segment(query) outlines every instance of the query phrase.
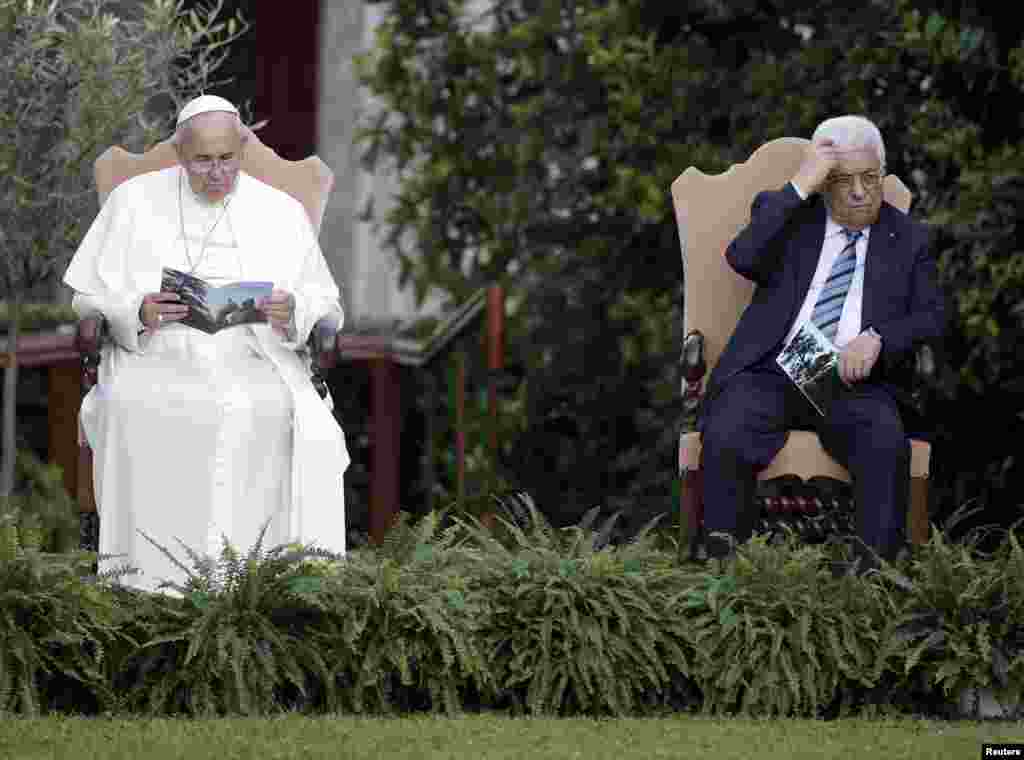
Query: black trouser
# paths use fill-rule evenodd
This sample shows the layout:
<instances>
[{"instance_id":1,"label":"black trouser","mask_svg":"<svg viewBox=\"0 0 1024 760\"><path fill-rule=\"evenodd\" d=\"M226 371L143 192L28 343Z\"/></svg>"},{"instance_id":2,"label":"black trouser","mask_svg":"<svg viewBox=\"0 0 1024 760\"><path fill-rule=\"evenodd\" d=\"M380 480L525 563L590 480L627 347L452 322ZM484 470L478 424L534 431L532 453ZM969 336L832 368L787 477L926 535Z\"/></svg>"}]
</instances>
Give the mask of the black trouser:
<instances>
[{"instance_id":1,"label":"black trouser","mask_svg":"<svg viewBox=\"0 0 1024 760\"><path fill-rule=\"evenodd\" d=\"M910 446L894 399L886 390L870 382L855 384L850 392L832 406L827 417L820 416L775 363L773 356L731 378L711 403L703 429L702 446L704 518L709 556L724 556L729 550L731 541L711 535L716 532L726 533L740 544L751 536L757 520L755 497L757 471L767 466L784 446L788 429L816 430L825 450L851 473L856 507L856 532L861 542L885 559L892 559L903 545L909 492Z\"/></svg>"}]
</instances>

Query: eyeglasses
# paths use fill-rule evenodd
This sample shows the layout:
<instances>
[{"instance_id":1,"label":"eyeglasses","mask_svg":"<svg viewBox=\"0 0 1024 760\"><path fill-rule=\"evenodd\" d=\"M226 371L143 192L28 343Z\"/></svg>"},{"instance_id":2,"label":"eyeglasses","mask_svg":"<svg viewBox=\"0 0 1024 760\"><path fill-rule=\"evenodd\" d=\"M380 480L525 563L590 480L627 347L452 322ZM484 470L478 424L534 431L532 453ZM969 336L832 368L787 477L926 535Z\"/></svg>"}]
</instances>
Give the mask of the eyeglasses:
<instances>
[{"instance_id":1,"label":"eyeglasses","mask_svg":"<svg viewBox=\"0 0 1024 760\"><path fill-rule=\"evenodd\" d=\"M227 170L232 170L238 166L240 162L240 157L235 156L225 159L195 159L186 161L187 168L196 173L207 174L211 173L216 168L223 168Z\"/></svg>"},{"instance_id":2,"label":"eyeglasses","mask_svg":"<svg viewBox=\"0 0 1024 760\"><path fill-rule=\"evenodd\" d=\"M847 174L833 175L829 180L829 184L843 190L848 190L853 187L856 178L860 178L863 187L867 190L876 190L881 185L883 177L883 173L876 171L869 171L858 174Z\"/></svg>"}]
</instances>

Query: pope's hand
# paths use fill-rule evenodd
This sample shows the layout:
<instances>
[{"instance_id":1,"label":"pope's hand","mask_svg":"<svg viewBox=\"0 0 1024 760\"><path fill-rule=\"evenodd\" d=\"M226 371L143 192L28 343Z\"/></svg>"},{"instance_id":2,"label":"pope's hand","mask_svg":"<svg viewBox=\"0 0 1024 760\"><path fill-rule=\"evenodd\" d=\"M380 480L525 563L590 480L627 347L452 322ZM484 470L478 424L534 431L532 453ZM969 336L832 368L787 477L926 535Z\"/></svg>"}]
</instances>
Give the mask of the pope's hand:
<instances>
[{"instance_id":1,"label":"pope's hand","mask_svg":"<svg viewBox=\"0 0 1024 760\"><path fill-rule=\"evenodd\" d=\"M868 377L878 359L882 346L880 339L868 333L862 333L847 344L840 353L839 370L841 379L848 384L861 381Z\"/></svg>"},{"instance_id":2,"label":"pope's hand","mask_svg":"<svg viewBox=\"0 0 1024 760\"><path fill-rule=\"evenodd\" d=\"M808 145L803 160L793 181L808 196L821 191L830 173L838 166L839 152L832 140L826 139L820 139Z\"/></svg>"},{"instance_id":3,"label":"pope's hand","mask_svg":"<svg viewBox=\"0 0 1024 760\"><path fill-rule=\"evenodd\" d=\"M146 328L153 329L164 323L183 320L188 314L190 309L187 305L180 303L180 297L177 293L163 292L145 294L139 312L140 320Z\"/></svg>"},{"instance_id":4,"label":"pope's hand","mask_svg":"<svg viewBox=\"0 0 1024 760\"><path fill-rule=\"evenodd\" d=\"M265 299L261 304L260 308L267 316L273 329L282 333L286 333L291 324L295 305L294 296L287 291L274 289L269 299Z\"/></svg>"}]
</instances>

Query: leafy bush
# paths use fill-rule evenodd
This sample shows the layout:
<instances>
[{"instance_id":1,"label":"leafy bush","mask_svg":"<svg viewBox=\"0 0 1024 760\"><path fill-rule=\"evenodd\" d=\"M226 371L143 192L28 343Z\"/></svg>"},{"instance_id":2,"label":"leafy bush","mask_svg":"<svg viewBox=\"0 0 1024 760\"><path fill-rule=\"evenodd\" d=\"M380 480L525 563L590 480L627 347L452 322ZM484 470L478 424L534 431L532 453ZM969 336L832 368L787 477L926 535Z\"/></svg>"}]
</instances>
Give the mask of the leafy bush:
<instances>
[{"instance_id":1,"label":"leafy bush","mask_svg":"<svg viewBox=\"0 0 1024 760\"><path fill-rule=\"evenodd\" d=\"M60 325L74 323L79 318L70 304L30 303L21 303L18 316L20 329L33 330L53 329ZM11 304L5 301L0 301L0 332L6 331L13 316L13 309Z\"/></svg>"},{"instance_id":2,"label":"leafy bush","mask_svg":"<svg viewBox=\"0 0 1024 760\"><path fill-rule=\"evenodd\" d=\"M472 533L487 557L480 567L492 602L492 615L483 633L499 687L516 712L625 714L648 710L686 698L693 655L683 620L671 614L669 601L680 580L679 569L672 566L671 557L653 549L646 529L632 543L617 549L606 545L611 531L610 521L596 532L589 529L598 511L590 511L581 525L557 530L552 528L530 500L525 499L526 513L517 519L502 518L506 542L477 527Z\"/></svg>"},{"instance_id":3,"label":"leafy bush","mask_svg":"<svg viewBox=\"0 0 1024 760\"><path fill-rule=\"evenodd\" d=\"M986 557L976 549L982 533L978 530L961 543L952 543L937 529L908 565L905 574L888 567L883 575L897 590L893 641L896 647L891 665L905 691L927 696L945 698L954 697L966 688L992 688L1002 703L1018 705L1024 692L1024 554L1017 533L1010 529L994 554Z\"/></svg>"},{"instance_id":4,"label":"leafy bush","mask_svg":"<svg viewBox=\"0 0 1024 760\"><path fill-rule=\"evenodd\" d=\"M0 517L0 555L11 559L19 547L58 553L69 551L77 547L79 536L79 518L75 503L65 489L60 466L42 462L34 453L26 449L19 449L17 457L15 494L8 500L5 511Z\"/></svg>"},{"instance_id":5,"label":"leafy bush","mask_svg":"<svg viewBox=\"0 0 1024 760\"><path fill-rule=\"evenodd\" d=\"M320 586L310 584L310 592L300 595L324 613L324 625L313 633L334 677L342 708L355 712L391 712L396 710L427 709L455 714L467 703L480 705L494 696L494 682L481 630L491 614L492 594L482 586L481 555L469 545L459 524L441 531L442 514L430 512L412 527L404 514L379 551L362 550L351 553Z\"/></svg>"},{"instance_id":6,"label":"leafy bush","mask_svg":"<svg viewBox=\"0 0 1024 760\"><path fill-rule=\"evenodd\" d=\"M851 574L834 575L828 548L801 546L792 539L774 547L760 536L739 548L735 561L727 564L723 573L706 573L695 586L680 594L674 611L688 621L697 659L693 673L703 694L705 712L713 713L735 711L761 715L819 715L847 693L877 685L885 662L880 656L886 597L869 580Z\"/></svg>"},{"instance_id":7,"label":"leafy bush","mask_svg":"<svg viewBox=\"0 0 1024 760\"><path fill-rule=\"evenodd\" d=\"M165 581L160 586L175 595L150 600L134 622L141 643L128 659L121 680L129 707L151 714L184 712L192 715L235 714L260 714L281 710L293 697L307 698L309 680L329 686L331 681L323 656L299 624L310 619L312 611L295 594L312 576L302 575L302 563L312 558L338 559L325 550L307 549L295 552L284 546L264 551L262 545L266 524L254 546L242 557L226 540L219 558L205 557L184 546L193 567L189 568L154 541L189 576L184 586Z\"/></svg>"},{"instance_id":8,"label":"leafy bush","mask_svg":"<svg viewBox=\"0 0 1024 760\"><path fill-rule=\"evenodd\" d=\"M116 701L109 685L108 652L122 641L119 623L120 613L111 596L98 590L86 579L95 557L86 552L55 559L32 551L18 551L15 555L0 558L0 713L14 712L26 715L37 715L55 706L74 711L85 709L87 703L94 707L110 706ZM67 696L77 698L77 702L69 702Z\"/></svg>"},{"instance_id":9,"label":"leafy bush","mask_svg":"<svg viewBox=\"0 0 1024 760\"><path fill-rule=\"evenodd\" d=\"M506 710L512 713L618 715L697 709L710 713L825 716L883 710L949 710L964 689L993 687L1003 701L1018 702L1024 686L1024 553L1018 533L1006 531L999 549L986 556L975 541L952 545L939 530L914 556L865 575L838 573L842 544L802 547L792 535L777 545L760 536L739 549L735 559L699 566L681 564L673 548L658 548L652 522L630 543L613 545L614 520L599 522L596 508L576 526L554 529L525 493L497 504L495 526L432 512L413 525L404 515L382 546L337 556L310 546L288 545L264 551L261 540L243 556L227 543L218 557L204 557L186 547L188 580L153 594L111 586L126 570L88 577L92 554L52 557L19 548L0 562L0 710L28 714L57 710L203 715L276 713L285 710L386 713Z\"/></svg>"}]
</instances>

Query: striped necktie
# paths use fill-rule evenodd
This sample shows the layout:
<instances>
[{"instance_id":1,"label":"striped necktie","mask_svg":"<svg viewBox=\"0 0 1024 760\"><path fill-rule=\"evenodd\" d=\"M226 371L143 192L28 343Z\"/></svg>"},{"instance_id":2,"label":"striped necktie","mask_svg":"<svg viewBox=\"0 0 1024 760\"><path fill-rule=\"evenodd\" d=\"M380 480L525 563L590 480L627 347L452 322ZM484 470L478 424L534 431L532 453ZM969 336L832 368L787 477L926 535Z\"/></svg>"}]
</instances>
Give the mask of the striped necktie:
<instances>
[{"instance_id":1,"label":"striped necktie","mask_svg":"<svg viewBox=\"0 0 1024 760\"><path fill-rule=\"evenodd\" d=\"M844 228L842 231L846 238L847 244L835 260L828 278L819 295L811 314L811 321L829 340L834 342L846 297L850 288L856 266L856 243L863 236L861 231L854 232Z\"/></svg>"}]
</instances>

